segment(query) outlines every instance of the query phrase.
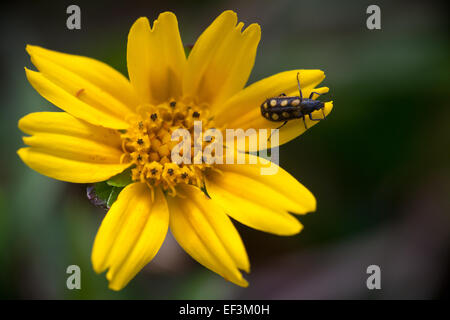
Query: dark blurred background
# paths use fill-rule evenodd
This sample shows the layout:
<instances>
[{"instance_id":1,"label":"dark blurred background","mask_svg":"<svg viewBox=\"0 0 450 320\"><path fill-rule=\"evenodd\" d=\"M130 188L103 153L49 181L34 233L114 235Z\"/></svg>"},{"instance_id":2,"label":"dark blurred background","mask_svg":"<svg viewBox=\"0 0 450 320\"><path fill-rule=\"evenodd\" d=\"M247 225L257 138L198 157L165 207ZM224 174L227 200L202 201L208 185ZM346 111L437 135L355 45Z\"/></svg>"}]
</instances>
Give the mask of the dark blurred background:
<instances>
[{"instance_id":1,"label":"dark blurred background","mask_svg":"<svg viewBox=\"0 0 450 320\"><path fill-rule=\"evenodd\" d=\"M2 149L0 164L0 298L67 299L139 298L144 299L326 299L425 299L449 297L450 268L450 137L448 8L439 2L423 1L295 1L291 0L253 1L190 1L188 5L180 1L70 1L15 1L2 4L0 24L1 102L0 138ZM25 166L15 152L22 144L17 121L27 113L55 109L28 84L22 67L32 67L25 49L25 44L33 44L60 51L88 56L104 61L126 74L126 38L132 23L142 15L154 20L161 11L171 10L177 15L183 42L192 45L205 27L225 9L233 9L246 24L257 22L262 26L262 37L250 83L278 72L295 68L320 68L328 75L323 84L331 89L326 100L333 100L335 108L329 118L279 150L281 165L312 191L318 200L318 211L300 218L306 228L296 237L279 237L252 230L236 223L248 251L252 266L249 288L243 289L231 284L199 265L183 252L169 235L157 257L121 292L108 291L106 278L93 272L90 261L92 243L104 212L88 203L84 186L60 182L42 176ZM82 290L66 289L66 267L72 264L80 265L82 274ZM82 29L71 31L66 28L66 7L77 3L81 8ZM372 3L381 7L381 30L371 31L366 28L366 9ZM366 269L371 263L381 267L381 290L368 290Z\"/></svg>"}]
</instances>

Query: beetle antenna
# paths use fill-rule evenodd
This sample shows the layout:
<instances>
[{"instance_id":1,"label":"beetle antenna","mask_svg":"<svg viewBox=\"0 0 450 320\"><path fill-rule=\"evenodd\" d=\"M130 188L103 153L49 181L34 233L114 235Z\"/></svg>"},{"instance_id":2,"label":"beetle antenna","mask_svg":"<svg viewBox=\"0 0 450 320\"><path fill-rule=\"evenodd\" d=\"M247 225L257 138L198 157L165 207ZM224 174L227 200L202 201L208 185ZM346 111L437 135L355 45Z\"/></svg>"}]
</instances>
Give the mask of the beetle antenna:
<instances>
[{"instance_id":1,"label":"beetle antenna","mask_svg":"<svg viewBox=\"0 0 450 320\"><path fill-rule=\"evenodd\" d=\"M303 100L302 95L302 94L299 78L299 74L300 74L298 71L297 76L298 89L299 91L300 101L301 101Z\"/></svg>"}]
</instances>

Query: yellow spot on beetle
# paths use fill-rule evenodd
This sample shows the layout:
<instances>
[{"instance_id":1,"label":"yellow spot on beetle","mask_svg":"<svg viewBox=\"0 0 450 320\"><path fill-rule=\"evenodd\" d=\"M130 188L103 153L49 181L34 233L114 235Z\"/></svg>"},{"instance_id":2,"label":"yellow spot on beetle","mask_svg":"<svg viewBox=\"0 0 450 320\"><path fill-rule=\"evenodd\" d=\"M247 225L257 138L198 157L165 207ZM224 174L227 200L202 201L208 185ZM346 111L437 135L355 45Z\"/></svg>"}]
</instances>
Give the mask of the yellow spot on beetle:
<instances>
[{"instance_id":1,"label":"yellow spot on beetle","mask_svg":"<svg viewBox=\"0 0 450 320\"><path fill-rule=\"evenodd\" d=\"M273 120L278 120L279 119L279 115L275 113L273 113L271 117L272 117Z\"/></svg>"},{"instance_id":2,"label":"yellow spot on beetle","mask_svg":"<svg viewBox=\"0 0 450 320\"><path fill-rule=\"evenodd\" d=\"M273 107L277 105L277 101L274 99L270 101L270 105Z\"/></svg>"},{"instance_id":3,"label":"yellow spot on beetle","mask_svg":"<svg viewBox=\"0 0 450 320\"><path fill-rule=\"evenodd\" d=\"M287 100L283 100L281 103L281 106L284 106L282 107L287 106L288 102Z\"/></svg>"},{"instance_id":4,"label":"yellow spot on beetle","mask_svg":"<svg viewBox=\"0 0 450 320\"><path fill-rule=\"evenodd\" d=\"M300 100L298 99L296 99L292 101L291 103L292 107L293 105L294 107L299 105L300 104Z\"/></svg>"},{"instance_id":5,"label":"yellow spot on beetle","mask_svg":"<svg viewBox=\"0 0 450 320\"><path fill-rule=\"evenodd\" d=\"M288 112L283 112L282 115L284 118L288 118L290 116Z\"/></svg>"}]
</instances>

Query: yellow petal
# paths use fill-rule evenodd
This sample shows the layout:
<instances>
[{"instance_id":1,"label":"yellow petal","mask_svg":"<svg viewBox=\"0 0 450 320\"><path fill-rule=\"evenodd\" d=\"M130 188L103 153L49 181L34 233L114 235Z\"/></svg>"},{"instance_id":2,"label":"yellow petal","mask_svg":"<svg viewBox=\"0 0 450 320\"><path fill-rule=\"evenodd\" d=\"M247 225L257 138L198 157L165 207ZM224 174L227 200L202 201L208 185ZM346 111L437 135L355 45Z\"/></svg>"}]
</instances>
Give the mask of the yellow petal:
<instances>
[{"instance_id":1,"label":"yellow petal","mask_svg":"<svg viewBox=\"0 0 450 320\"><path fill-rule=\"evenodd\" d=\"M313 194L288 173L278 166L263 159L247 154L246 164L252 157L255 164L217 165L221 172L211 171L207 173L205 184L208 193L214 201L220 204L228 215L242 223L256 229L280 235L290 235L300 232L302 226L289 212L304 214L316 209L316 201ZM272 175L261 175L261 168L267 168L271 166L274 170Z\"/></svg>"},{"instance_id":2,"label":"yellow petal","mask_svg":"<svg viewBox=\"0 0 450 320\"><path fill-rule=\"evenodd\" d=\"M18 151L19 156L29 167L44 175L60 180L78 183L86 183L103 181L125 170L130 164L120 164L121 150L119 133L115 130L95 126L74 117L64 112L41 112L29 114L19 121L19 128L24 132L33 135L22 140L32 148L23 148Z\"/></svg>"},{"instance_id":3,"label":"yellow petal","mask_svg":"<svg viewBox=\"0 0 450 320\"><path fill-rule=\"evenodd\" d=\"M24 143L29 146L59 157L79 161L95 163L114 164L118 164L122 154L121 150L109 146L98 142L82 138L56 134L39 133L30 137L23 137Z\"/></svg>"},{"instance_id":4,"label":"yellow petal","mask_svg":"<svg viewBox=\"0 0 450 320\"><path fill-rule=\"evenodd\" d=\"M213 109L244 87L247 81L254 64L258 44L260 39L261 33L259 25L255 24L251 25L242 32L243 23L237 24L237 15L232 11L225 11L218 17L214 21L203 33L196 42L188 58L188 62L183 84L183 92L185 96L198 99L197 103L209 103Z\"/></svg>"},{"instance_id":5,"label":"yellow petal","mask_svg":"<svg viewBox=\"0 0 450 320\"><path fill-rule=\"evenodd\" d=\"M218 126L222 126L228 128L240 128L246 130L251 128L255 129L258 137L260 128L269 130L265 139L270 135L270 130L281 126L283 122L275 122L265 119L261 114L260 105L268 98L278 96L283 93L289 96L298 96L297 73L300 73L300 80L303 97L308 98L312 92L324 93L328 92L328 88L324 87L320 88L315 88L325 77L324 73L320 70L292 70L277 74L254 83L232 97L223 105L215 116L215 121ZM302 119L290 120L279 132L279 145L283 144L295 138L306 131ZM325 103L325 115L330 114L332 107L332 102ZM308 129L319 122L317 121L311 121L307 116L306 122ZM322 112L320 111L315 111L312 118L322 118ZM272 140L272 148L278 145ZM255 151L255 149L248 149L247 147L246 151ZM312 97L317 100L317 94Z\"/></svg>"},{"instance_id":6,"label":"yellow petal","mask_svg":"<svg viewBox=\"0 0 450 320\"><path fill-rule=\"evenodd\" d=\"M36 72L25 68L27 79L36 90L46 99L63 110L78 118L86 121L94 125L97 125L115 129L125 129L129 126L124 117L112 112L106 108L103 109L98 106L96 106L90 101L85 102L80 98L83 96L84 92L79 93L79 87L65 85L40 72Z\"/></svg>"},{"instance_id":7,"label":"yellow petal","mask_svg":"<svg viewBox=\"0 0 450 320\"><path fill-rule=\"evenodd\" d=\"M100 273L108 269L107 278L109 282L109 287L114 290L119 290L126 286L131 279L147 264L153 259L163 242L168 229L169 217L167 203L160 188L155 188L155 199L152 203L151 191L144 183L133 183L123 189L103 220L95 239L92 252L92 262L95 272Z\"/></svg>"},{"instance_id":8,"label":"yellow petal","mask_svg":"<svg viewBox=\"0 0 450 320\"><path fill-rule=\"evenodd\" d=\"M138 19L131 28L128 36L127 57L128 71L131 82L140 96L141 102L148 103L159 103L174 98L178 98L181 94L181 82L186 62L186 58L183 46L178 29L178 24L176 16L170 12L164 12L159 15L158 19L154 21L152 29L150 26L148 19L143 17Z\"/></svg>"},{"instance_id":9,"label":"yellow petal","mask_svg":"<svg viewBox=\"0 0 450 320\"><path fill-rule=\"evenodd\" d=\"M103 143L112 147L121 148L121 141L120 134L117 130L94 126L84 121L78 119L65 112L36 112L34 113L30 113L19 120L18 127L25 133L31 135L42 133L57 134L83 138Z\"/></svg>"},{"instance_id":10,"label":"yellow petal","mask_svg":"<svg viewBox=\"0 0 450 320\"><path fill-rule=\"evenodd\" d=\"M32 169L46 176L59 180L76 183L91 183L103 181L125 170L130 164L109 164L91 163L64 158L48 153L44 150L37 148L20 148L17 152L22 161Z\"/></svg>"},{"instance_id":11,"label":"yellow petal","mask_svg":"<svg viewBox=\"0 0 450 320\"><path fill-rule=\"evenodd\" d=\"M180 186L176 189L180 196L168 198L170 214L170 228L176 240L187 253L200 263L209 269L217 273L226 279L238 285L246 287L248 284L239 271L238 268L249 271L249 264L246 252L241 240L236 230L229 219L220 207L211 200L206 197L202 191L195 187L186 185L187 186Z\"/></svg>"},{"instance_id":12,"label":"yellow petal","mask_svg":"<svg viewBox=\"0 0 450 320\"><path fill-rule=\"evenodd\" d=\"M129 80L119 72L103 62L87 57L63 53L46 49L42 47L27 45L26 49L29 54L34 65L43 73L67 85L72 81L81 79L83 83L95 88L103 94L102 98L108 98L108 101L102 101L106 104L112 103L116 104L120 103L133 111L138 104L138 98ZM85 90L80 96L81 100L86 96L97 94L83 87ZM73 79L73 75L78 76Z\"/></svg>"}]
</instances>

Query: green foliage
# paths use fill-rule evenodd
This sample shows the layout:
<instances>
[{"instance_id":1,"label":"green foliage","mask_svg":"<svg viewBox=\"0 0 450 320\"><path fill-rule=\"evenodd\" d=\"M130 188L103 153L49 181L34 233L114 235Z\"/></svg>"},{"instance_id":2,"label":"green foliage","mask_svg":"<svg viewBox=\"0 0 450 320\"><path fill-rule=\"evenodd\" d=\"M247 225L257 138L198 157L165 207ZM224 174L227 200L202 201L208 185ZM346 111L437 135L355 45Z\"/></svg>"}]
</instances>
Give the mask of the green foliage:
<instances>
[{"instance_id":1,"label":"green foliage","mask_svg":"<svg viewBox=\"0 0 450 320\"><path fill-rule=\"evenodd\" d=\"M102 200L106 205L109 209L115 201L116 201L119 194L123 187L118 187L109 185L108 182L99 182L94 185L95 193L98 199Z\"/></svg>"},{"instance_id":2,"label":"green foliage","mask_svg":"<svg viewBox=\"0 0 450 320\"><path fill-rule=\"evenodd\" d=\"M115 201L116 201L118 196L120 192L123 188L116 187L112 187L110 194L107 201L107 206L110 208Z\"/></svg>"},{"instance_id":3,"label":"green foliage","mask_svg":"<svg viewBox=\"0 0 450 320\"><path fill-rule=\"evenodd\" d=\"M132 183L131 174L131 168L130 168L111 178L107 181L106 182L109 186L118 187L124 187L131 183Z\"/></svg>"},{"instance_id":4,"label":"green foliage","mask_svg":"<svg viewBox=\"0 0 450 320\"><path fill-rule=\"evenodd\" d=\"M98 198L102 200L106 203L108 199L111 192L111 190L113 187L108 185L106 182L99 182L94 185L95 193Z\"/></svg>"}]
</instances>

